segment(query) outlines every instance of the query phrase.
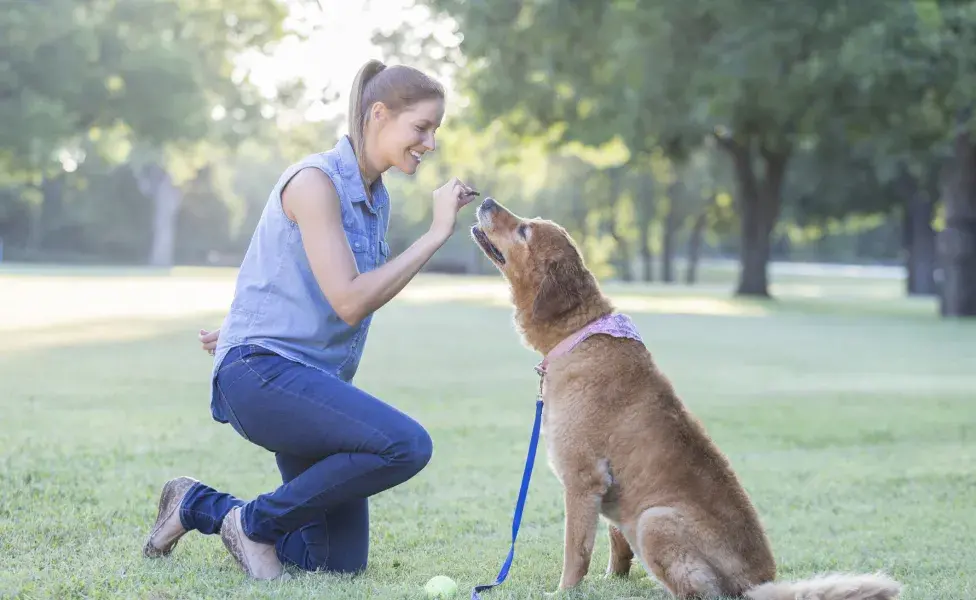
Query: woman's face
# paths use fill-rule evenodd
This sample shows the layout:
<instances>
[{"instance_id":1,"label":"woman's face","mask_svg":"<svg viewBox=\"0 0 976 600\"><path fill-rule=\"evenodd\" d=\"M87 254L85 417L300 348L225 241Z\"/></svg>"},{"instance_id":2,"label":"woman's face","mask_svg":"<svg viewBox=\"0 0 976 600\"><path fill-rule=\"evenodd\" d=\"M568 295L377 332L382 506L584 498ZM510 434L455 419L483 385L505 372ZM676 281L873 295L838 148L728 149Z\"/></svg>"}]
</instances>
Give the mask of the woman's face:
<instances>
[{"instance_id":1,"label":"woman's face","mask_svg":"<svg viewBox=\"0 0 976 600\"><path fill-rule=\"evenodd\" d=\"M444 111L444 101L440 99L431 99L418 102L395 115L383 107L379 107L376 121L379 125L376 136L378 161L387 167L392 166L407 174L414 174L425 153L435 149L435 132L440 125Z\"/></svg>"}]
</instances>

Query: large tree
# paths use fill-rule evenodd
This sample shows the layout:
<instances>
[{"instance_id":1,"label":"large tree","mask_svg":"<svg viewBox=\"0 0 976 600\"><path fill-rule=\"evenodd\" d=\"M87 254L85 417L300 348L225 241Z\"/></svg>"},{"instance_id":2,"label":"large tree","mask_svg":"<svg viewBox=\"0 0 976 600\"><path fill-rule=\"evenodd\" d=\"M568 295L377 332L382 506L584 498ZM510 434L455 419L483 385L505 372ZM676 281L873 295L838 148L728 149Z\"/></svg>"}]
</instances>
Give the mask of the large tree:
<instances>
[{"instance_id":1,"label":"large tree","mask_svg":"<svg viewBox=\"0 0 976 600\"><path fill-rule=\"evenodd\" d=\"M465 37L460 48L470 62L461 79L474 98L474 106L487 120L502 117L520 132L549 127L560 133L559 141L571 139L593 144L618 136L638 160L660 146L678 166L708 136L713 136L734 167L741 232L741 266L737 293L764 296L769 295L767 269L771 246L770 237L781 212L782 192L791 160L799 148L817 144L819 127L838 112L858 107L862 86L844 66L845 41L852 33L871 24L891 3L871 0L855 3L827 0L808 3L779 2L761 3L745 0L663 0L645 3L610 1L601 3L553 2L470 3L459 0L427 0L456 19Z\"/></svg>"},{"instance_id":2,"label":"large tree","mask_svg":"<svg viewBox=\"0 0 976 600\"><path fill-rule=\"evenodd\" d=\"M285 5L277 0L235 0L223 3L180 0L133 2L122 0L50 0L46 2L15 2L0 12L0 167L14 182L39 188L41 201L31 225L35 245L49 231L55 230L63 209L66 178L93 153L111 163L130 162L141 190L154 203L154 241L149 261L159 265L171 262L173 231L180 200L179 179L192 179L196 173L191 167L182 177L173 173L174 163L200 168L205 165L189 158L202 153L197 147L204 138L211 144L233 143L249 133L248 124L258 121L265 101L235 70L235 61L247 49L258 51L281 36Z\"/></svg>"},{"instance_id":3,"label":"large tree","mask_svg":"<svg viewBox=\"0 0 976 600\"><path fill-rule=\"evenodd\" d=\"M973 109L976 104L976 38L971 34L976 28L976 3L972 0L904 0L892 4L892 9L879 15L876 27L862 28L849 47L852 69L865 84L873 113L860 112L861 124L873 138L873 143L888 147L882 163L901 180L909 229L909 242L922 244L915 259L934 254L941 273L941 313L946 316L976 316L976 126ZM942 202L945 221L933 254L925 222L931 218L936 203Z\"/></svg>"}]
</instances>

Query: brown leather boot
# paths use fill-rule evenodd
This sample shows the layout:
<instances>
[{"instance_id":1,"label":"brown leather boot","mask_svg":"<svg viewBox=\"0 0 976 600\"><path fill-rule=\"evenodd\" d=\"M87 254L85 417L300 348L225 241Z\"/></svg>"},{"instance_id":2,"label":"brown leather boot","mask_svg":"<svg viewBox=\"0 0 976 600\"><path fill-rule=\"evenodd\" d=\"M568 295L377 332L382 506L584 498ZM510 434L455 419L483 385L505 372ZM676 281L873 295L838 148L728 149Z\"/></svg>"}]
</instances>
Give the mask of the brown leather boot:
<instances>
[{"instance_id":1,"label":"brown leather boot","mask_svg":"<svg viewBox=\"0 0 976 600\"><path fill-rule=\"evenodd\" d=\"M274 579L284 575L284 569L276 554L275 547L269 544L256 542L248 538L244 533L242 524L240 507L234 507L226 515L221 525L221 539L231 555L246 574L256 579Z\"/></svg>"},{"instance_id":2,"label":"brown leather boot","mask_svg":"<svg viewBox=\"0 0 976 600\"><path fill-rule=\"evenodd\" d=\"M169 555L179 540L187 531L182 525L179 515L179 507L188 490L198 481L185 475L168 481L163 486L159 501L157 518L144 546L143 555L149 558L155 558Z\"/></svg>"}]
</instances>

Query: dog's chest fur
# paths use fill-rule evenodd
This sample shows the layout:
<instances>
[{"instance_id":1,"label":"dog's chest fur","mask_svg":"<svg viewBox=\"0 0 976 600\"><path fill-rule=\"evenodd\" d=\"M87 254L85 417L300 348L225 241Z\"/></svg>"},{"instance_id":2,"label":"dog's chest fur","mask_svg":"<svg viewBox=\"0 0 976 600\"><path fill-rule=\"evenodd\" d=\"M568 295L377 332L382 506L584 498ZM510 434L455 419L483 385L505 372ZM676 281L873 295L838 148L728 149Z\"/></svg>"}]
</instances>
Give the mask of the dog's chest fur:
<instances>
[{"instance_id":1,"label":"dog's chest fur","mask_svg":"<svg viewBox=\"0 0 976 600\"><path fill-rule=\"evenodd\" d=\"M601 419L594 412L595 405L591 402L581 405L574 396L561 395L557 384L553 389L547 389L544 398L542 433L546 445L549 467L566 490L579 490L598 495L601 499L600 512L609 521L616 524L620 519L619 509L620 483L615 477L608 446L610 439L601 439L588 424L593 419Z\"/></svg>"},{"instance_id":2,"label":"dog's chest fur","mask_svg":"<svg viewBox=\"0 0 976 600\"><path fill-rule=\"evenodd\" d=\"M653 398L662 384L656 379L646 348L640 343L597 335L585 341L570 354L550 363L543 387L543 434L547 450L549 466L567 493L599 496L599 511L606 520L617 526L631 518L638 509L653 498L656 468L653 449L655 434L654 414L659 410Z\"/></svg>"}]
</instances>

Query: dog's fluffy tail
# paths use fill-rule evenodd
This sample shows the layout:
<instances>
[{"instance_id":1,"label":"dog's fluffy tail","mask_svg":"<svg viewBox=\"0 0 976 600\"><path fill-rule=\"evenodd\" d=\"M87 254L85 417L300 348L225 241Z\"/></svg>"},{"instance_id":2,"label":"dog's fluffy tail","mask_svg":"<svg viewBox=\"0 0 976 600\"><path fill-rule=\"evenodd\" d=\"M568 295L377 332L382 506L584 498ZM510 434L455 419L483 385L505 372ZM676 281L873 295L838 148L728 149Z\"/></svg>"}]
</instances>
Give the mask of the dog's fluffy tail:
<instances>
[{"instance_id":1,"label":"dog's fluffy tail","mask_svg":"<svg viewBox=\"0 0 976 600\"><path fill-rule=\"evenodd\" d=\"M903 590L901 584L881 573L873 574L831 574L805 580L790 582L772 582L760 585L745 592L744 597L750 600L895 600Z\"/></svg>"}]
</instances>

